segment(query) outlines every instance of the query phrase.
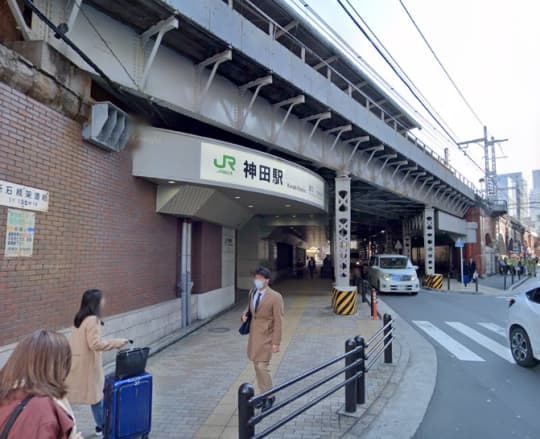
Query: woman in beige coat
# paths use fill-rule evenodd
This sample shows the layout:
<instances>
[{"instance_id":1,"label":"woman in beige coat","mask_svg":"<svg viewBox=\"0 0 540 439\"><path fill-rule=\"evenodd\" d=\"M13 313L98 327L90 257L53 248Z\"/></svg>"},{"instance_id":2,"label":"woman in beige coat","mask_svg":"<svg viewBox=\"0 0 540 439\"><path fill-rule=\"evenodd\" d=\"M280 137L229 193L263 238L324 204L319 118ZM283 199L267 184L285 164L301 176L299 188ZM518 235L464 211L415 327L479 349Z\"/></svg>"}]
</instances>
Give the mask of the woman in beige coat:
<instances>
[{"instance_id":1,"label":"woman in beige coat","mask_svg":"<svg viewBox=\"0 0 540 439\"><path fill-rule=\"evenodd\" d=\"M121 348L127 344L129 340L123 339L102 340L101 335L101 317L105 302L103 294L100 290L93 289L86 291L83 295L80 309L74 320L74 328L70 340L72 355L72 366L66 382L68 387L68 400L73 404L87 404L91 406L92 411L96 425L96 435L101 437L103 429L103 403L104 373L102 361L102 351Z\"/></svg>"}]
</instances>

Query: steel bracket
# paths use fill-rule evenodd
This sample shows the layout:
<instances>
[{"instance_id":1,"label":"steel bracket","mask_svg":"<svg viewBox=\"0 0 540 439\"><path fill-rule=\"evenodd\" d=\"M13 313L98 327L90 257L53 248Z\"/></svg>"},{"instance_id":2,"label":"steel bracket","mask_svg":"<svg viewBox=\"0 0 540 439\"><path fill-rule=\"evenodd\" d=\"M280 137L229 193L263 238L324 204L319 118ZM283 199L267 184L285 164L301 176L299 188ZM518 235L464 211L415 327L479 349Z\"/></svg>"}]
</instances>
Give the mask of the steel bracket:
<instances>
[{"instance_id":1,"label":"steel bracket","mask_svg":"<svg viewBox=\"0 0 540 439\"><path fill-rule=\"evenodd\" d=\"M371 152L371 153L368 160L367 161L365 166L367 167L375 155L376 153L384 150L384 145L382 144L380 145L363 150L363 152Z\"/></svg>"},{"instance_id":2,"label":"steel bracket","mask_svg":"<svg viewBox=\"0 0 540 439\"><path fill-rule=\"evenodd\" d=\"M8 7L9 7L15 20L17 29L20 31L25 41L26 40L36 40L37 38L34 31L26 24L23 14L18 4L17 0L7 0Z\"/></svg>"},{"instance_id":3,"label":"steel bracket","mask_svg":"<svg viewBox=\"0 0 540 439\"><path fill-rule=\"evenodd\" d=\"M401 167L408 164L409 163L408 160L400 160L402 161L392 162L388 164L391 166L396 166L396 168L395 168L391 178L393 179Z\"/></svg>"},{"instance_id":4,"label":"steel bracket","mask_svg":"<svg viewBox=\"0 0 540 439\"><path fill-rule=\"evenodd\" d=\"M331 112L327 111L328 112L319 113L302 119L302 122L308 122L315 121L309 135L308 139L301 144L300 152L303 152L306 144L308 144L311 140L321 121L324 120L330 119L332 116Z\"/></svg>"},{"instance_id":5,"label":"steel bracket","mask_svg":"<svg viewBox=\"0 0 540 439\"><path fill-rule=\"evenodd\" d=\"M342 134L345 132L351 131L352 129L352 124L347 124L342 126L341 126L330 129L325 132L325 134L329 134L329 135L337 132L337 134L333 141L333 142L329 150L331 152L333 151Z\"/></svg>"},{"instance_id":6,"label":"steel bracket","mask_svg":"<svg viewBox=\"0 0 540 439\"><path fill-rule=\"evenodd\" d=\"M203 70L208 66L212 65L211 73L207 79L205 85L199 95L197 101L197 109L200 113L205 97L214 79L217 72L218 67L223 63L232 60L232 49L228 49L211 57L199 63L197 66L200 76Z\"/></svg>"},{"instance_id":7,"label":"steel bracket","mask_svg":"<svg viewBox=\"0 0 540 439\"><path fill-rule=\"evenodd\" d=\"M284 100L273 105L275 109L283 107L288 106L287 110L277 131L274 135L272 139L273 142L277 142L282 129L286 123L288 119L293 108L297 105L305 103L305 95L298 95L298 96Z\"/></svg>"},{"instance_id":8,"label":"steel bracket","mask_svg":"<svg viewBox=\"0 0 540 439\"><path fill-rule=\"evenodd\" d=\"M238 124L238 129L242 129L249 113L262 87L269 85L273 83L273 79L272 75L268 75L249 82L240 87L239 88L240 92L240 96L245 95L246 91L254 87L256 88L253 93L249 103L246 109L240 114Z\"/></svg>"}]
</instances>

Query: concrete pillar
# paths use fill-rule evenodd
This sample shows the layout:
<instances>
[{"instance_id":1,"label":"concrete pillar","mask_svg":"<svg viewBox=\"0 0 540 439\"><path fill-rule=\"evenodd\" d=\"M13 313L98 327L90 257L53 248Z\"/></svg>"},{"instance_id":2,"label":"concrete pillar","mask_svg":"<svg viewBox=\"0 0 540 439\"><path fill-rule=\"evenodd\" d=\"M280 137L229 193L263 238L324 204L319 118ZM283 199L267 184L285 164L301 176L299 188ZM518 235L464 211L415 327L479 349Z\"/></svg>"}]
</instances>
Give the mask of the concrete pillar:
<instances>
[{"instance_id":1,"label":"concrete pillar","mask_svg":"<svg viewBox=\"0 0 540 439\"><path fill-rule=\"evenodd\" d=\"M193 284L192 280L191 271L192 225L191 220L187 219L182 222L181 251L181 276L179 285L181 292L182 320L182 327L187 327L191 326L191 292Z\"/></svg>"},{"instance_id":2,"label":"concrete pillar","mask_svg":"<svg viewBox=\"0 0 540 439\"><path fill-rule=\"evenodd\" d=\"M435 274L435 210L431 207L426 207L424 211L424 238L425 260L425 274L430 275Z\"/></svg>"},{"instance_id":3,"label":"concrete pillar","mask_svg":"<svg viewBox=\"0 0 540 439\"><path fill-rule=\"evenodd\" d=\"M350 252L351 230L351 179L347 176L340 176L335 179L335 259L334 257L335 269L336 287L341 288L346 288L350 286Z\"/></svg>"}]
</instances>

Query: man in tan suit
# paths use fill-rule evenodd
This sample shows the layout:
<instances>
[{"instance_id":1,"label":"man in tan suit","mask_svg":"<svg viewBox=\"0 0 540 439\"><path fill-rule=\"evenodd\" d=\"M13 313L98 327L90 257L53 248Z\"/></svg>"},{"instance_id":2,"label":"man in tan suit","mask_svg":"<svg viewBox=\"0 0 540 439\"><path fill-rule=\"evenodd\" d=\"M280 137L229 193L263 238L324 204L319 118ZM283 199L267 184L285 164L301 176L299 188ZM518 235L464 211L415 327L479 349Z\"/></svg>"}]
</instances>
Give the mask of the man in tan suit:
<instances>
[{"instance_id":1,"label":"man in tan suit","mask_svg":"<svg viewBox=\"0 0 540 439\"><path fill-rule=\"evenodd\" d=\"M254 288L250 296L248 307L242 315L242 322L247 319L246 315L247 311L251 311L252 317L250 328L247 351L248 358L253 362L257 384L260 393L264 393L273 387L269 366L272 354L280 351L282 332L282 319L284 308L282 296L268 286L271 274L267 268L261 267L254 273ZM276 398L272 396L262 402L262 411L270 410Z\"/></svg>"}]
</instances>

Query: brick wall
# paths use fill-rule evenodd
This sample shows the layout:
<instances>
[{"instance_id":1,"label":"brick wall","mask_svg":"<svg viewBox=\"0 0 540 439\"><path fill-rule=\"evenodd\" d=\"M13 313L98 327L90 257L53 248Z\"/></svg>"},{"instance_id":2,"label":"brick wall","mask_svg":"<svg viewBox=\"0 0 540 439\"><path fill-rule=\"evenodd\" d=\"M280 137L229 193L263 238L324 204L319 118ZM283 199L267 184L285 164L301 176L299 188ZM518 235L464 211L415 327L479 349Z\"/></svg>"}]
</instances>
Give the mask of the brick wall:
<instances>
[{"instance_id":1,"label":"brick wall","mask_svg":"<svg viewBox=\"0 0 540 439\"><path fill-rule=\"evenodd\" d=\"M153 184L132 177L129 148L120 154L108 153L82 141L79 124L14 90L0 83L0 179L50 191L49 212L36 212L36 227L33 258L4 258L4 251L7 207L0 205L0 345L12 342L22 335L38 327L60 328L70 325L84 289L95 287L105 290L108 300L107 316L161 302L175 297L177 238L176 218L155 214L155 188Z\"/></svg>"},{"instance_id":2,"label":"brick wall","mask_svg":"<svg viewBox=\"0 0 540 439\"><path fill-rule=\"evenodd\" d=\"M222 227L217 225L206 222L194 222L192 228L192 276L193 286L192 291L194 294L206 292L221 288L222 274L221 268L222 246Z\"/></svg>"}]
</instances>

